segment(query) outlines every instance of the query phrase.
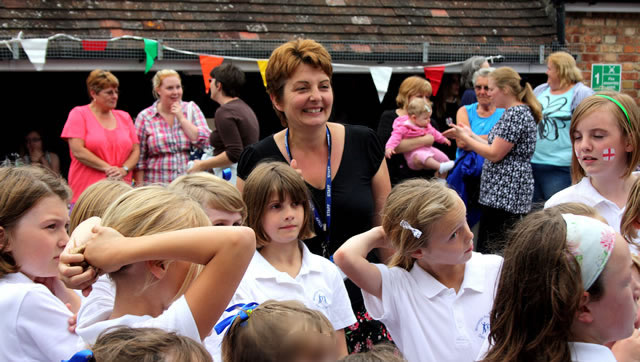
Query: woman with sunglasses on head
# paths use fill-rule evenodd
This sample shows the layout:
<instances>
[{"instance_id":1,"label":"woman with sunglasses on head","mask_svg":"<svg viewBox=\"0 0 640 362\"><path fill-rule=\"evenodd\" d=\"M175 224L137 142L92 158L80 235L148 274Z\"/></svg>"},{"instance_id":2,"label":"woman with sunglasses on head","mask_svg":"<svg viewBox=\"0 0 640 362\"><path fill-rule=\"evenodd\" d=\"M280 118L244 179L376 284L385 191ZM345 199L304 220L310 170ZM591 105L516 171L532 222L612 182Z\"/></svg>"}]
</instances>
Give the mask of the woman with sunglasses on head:
<instances>
[{"instance_id":1,"label":"woman with sunglasses on head","mask_svg":"<svg viewBox=\"0 0 640 362\"><path fill-rule=\"evenodd\" d=\"M568 53L561 51L552 54L546 59L548 82L535 88L534 93L542 106L543 120L538 124L537 141L535 151L531 161L534 179L534 202L544 202L559 191L571 186L571 176L570 171L572 147L569 131L572 114L583 99L594 94L593 90L581 83L583 79L581 70L577 66L573 57Z\"/></svg>"}]
</instances>

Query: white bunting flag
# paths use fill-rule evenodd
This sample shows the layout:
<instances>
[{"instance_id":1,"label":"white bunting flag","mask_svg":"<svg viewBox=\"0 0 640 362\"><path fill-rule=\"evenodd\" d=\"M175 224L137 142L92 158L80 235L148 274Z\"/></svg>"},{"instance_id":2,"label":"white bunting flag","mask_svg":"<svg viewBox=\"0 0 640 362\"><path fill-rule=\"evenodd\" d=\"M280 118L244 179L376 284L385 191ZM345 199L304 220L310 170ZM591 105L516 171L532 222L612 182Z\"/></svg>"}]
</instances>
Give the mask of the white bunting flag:
<instances>
[{"instance_id":1,"label":"white bunting flag","mask_svg":"<svg viewBox=\"0 0 640 362\"><path fill-rule=\"evenodd\" d=\"M389 83L393 68L391 67L370 67L369 69L371 74L378 93L379 100L381 103L387 91Z\"/></svg>"},{"instance_id":2,"label":"white bunting flag","mask_svg":"<svg viewBox=\"0 0 640 362\"><path fill-rule=\"evenodd\" d=\"M30 61L35 67L38 71L42 70L46 61L46 52L48 43L48 39L46 38L44 39L21 39L20 41L24 50L28 57Z\"/></svg>"}]
</instances>

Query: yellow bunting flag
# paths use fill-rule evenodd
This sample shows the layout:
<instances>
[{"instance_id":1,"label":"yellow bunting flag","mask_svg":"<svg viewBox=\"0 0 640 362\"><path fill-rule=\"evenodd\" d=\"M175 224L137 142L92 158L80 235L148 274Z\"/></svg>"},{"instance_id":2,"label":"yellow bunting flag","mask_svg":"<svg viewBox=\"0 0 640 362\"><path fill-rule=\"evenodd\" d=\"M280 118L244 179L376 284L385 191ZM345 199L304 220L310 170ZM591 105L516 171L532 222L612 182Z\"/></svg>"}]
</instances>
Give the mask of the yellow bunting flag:
<instances>
[{"instance_id":1,"label":"yellow bunting flag","mask_svg":"<svg viewBox=\"0 0 640 362\"><path fill-rule=\"evenodd\" d=\"M266 89L267 82L266 81L265 73L268 62L268 60L257 60L257 62L263 81L263 83Z\"/></svg>"}]
</instances>

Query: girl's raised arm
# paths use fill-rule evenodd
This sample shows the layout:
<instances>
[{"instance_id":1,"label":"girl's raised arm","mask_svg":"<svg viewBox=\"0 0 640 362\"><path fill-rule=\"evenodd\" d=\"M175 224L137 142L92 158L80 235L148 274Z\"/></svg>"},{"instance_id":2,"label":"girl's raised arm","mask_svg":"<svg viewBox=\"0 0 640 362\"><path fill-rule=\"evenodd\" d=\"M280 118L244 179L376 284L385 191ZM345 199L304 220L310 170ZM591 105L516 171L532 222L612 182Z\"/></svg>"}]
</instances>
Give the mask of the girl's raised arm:
<instances>
[{"instance_id":1,"label":"girl's raised arm","mask_svg":"<svg viewBox=\"0 0 640 362\"><path fill-rule=\"evenodd\" d=\"M366 292L381 299L382 285L382 277L378 268L366 259L367 254L372 250L376 248L391 248L391 247L381 226L377 226L368 231L354 236L349 239L338 249L334 255L334 261L347 276L359 287Z\"/></svg>"},{"instance_id":2,"label":"girl's raised arm","mask_svg":"<svg viewBox=\"0 0 640 362\"><path fill-rule=\"evenodd\" d=\"M204 339L208 335L228 304L242 278L255 250L255 234L250 228L235 226L231 227L217 226L200 227L138 237L126 238L111 228L96 226L93 230L97 235L88 243L84 253L85 258L88 263L107 272L115 271L125 265L148 260L182 260L205 265L205 268L185 293L185 297L199 330L200 337Z\"/></svg>"}]
</instances>

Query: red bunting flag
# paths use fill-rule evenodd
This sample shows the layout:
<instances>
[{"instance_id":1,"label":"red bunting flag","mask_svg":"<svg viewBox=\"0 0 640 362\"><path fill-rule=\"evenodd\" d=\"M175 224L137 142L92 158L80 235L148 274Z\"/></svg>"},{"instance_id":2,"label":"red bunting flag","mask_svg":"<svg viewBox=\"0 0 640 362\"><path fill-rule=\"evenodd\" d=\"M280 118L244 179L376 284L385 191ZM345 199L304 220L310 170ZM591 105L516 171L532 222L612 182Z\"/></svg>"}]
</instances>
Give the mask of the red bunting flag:
<instances>
[{"instance_id":1,"label":"red bunting flag","mask_svg":"<svg viewBox=\"0 0 640 362\"><path fill-rule=\"evenodd\" d=\"M434 66L432 67L424 67L425 77L430 81L432 88L432 95L434 96L436 95L441 84L445 68L445 66Z\"/></svg>"},{"instance_id":2,"label":"red bunting flag","mask_svg":"<svg viewBox=\"0 0 640 362\"><path fill-rule=\"evenodd\" d=\"M205 85L205 89L208 94L210 87L210 81L211 77L210 74L211 70L218 66L223 62L224 58L212 56L201 55L199 56L201 67L202 73Z\"/></svg>"},{"instance_id":3,"label":"red bunting flag","mask_svg":"<svg viewBox=\"0 0 640 362\"><path fill-rule=\"evenodd\" d=\"M107 41L98 41L86 40L82 40L82 44L83 50L88 51L103 51L105 50L107 45Z\"/></svg>"}]
</instances>

